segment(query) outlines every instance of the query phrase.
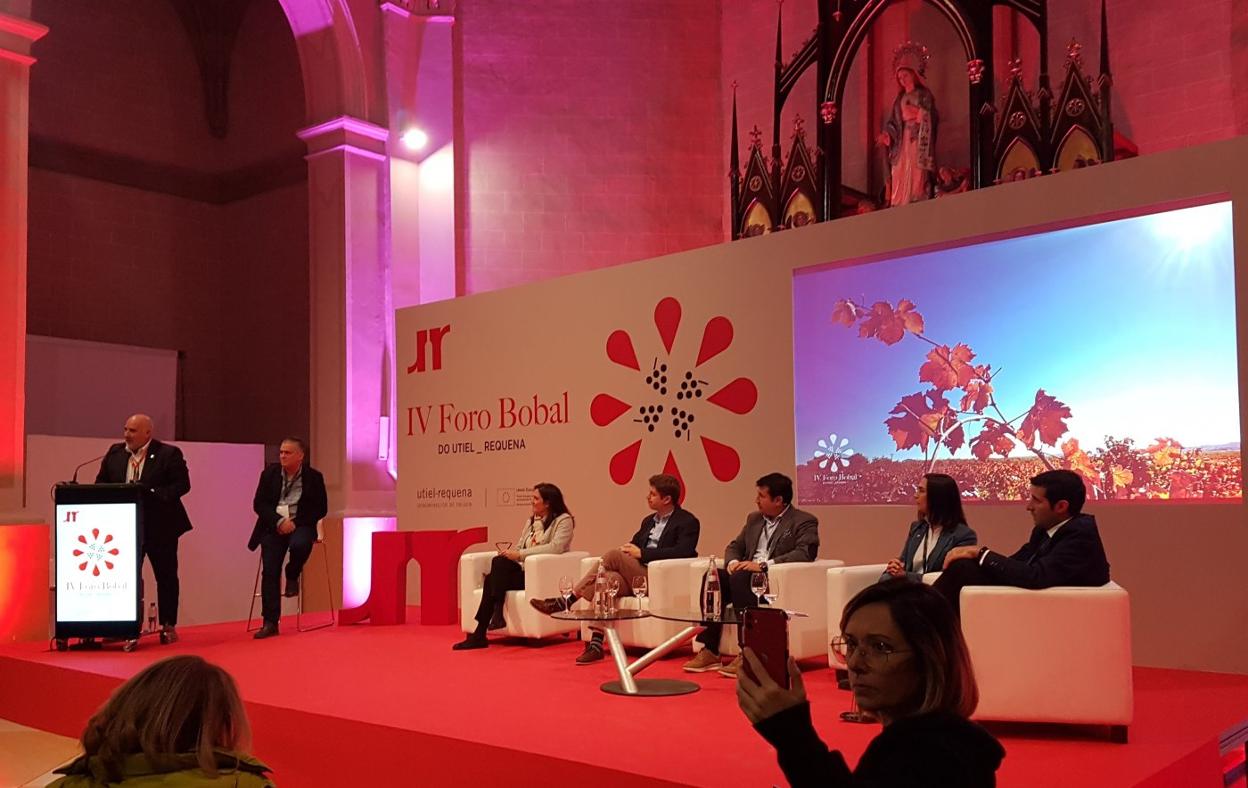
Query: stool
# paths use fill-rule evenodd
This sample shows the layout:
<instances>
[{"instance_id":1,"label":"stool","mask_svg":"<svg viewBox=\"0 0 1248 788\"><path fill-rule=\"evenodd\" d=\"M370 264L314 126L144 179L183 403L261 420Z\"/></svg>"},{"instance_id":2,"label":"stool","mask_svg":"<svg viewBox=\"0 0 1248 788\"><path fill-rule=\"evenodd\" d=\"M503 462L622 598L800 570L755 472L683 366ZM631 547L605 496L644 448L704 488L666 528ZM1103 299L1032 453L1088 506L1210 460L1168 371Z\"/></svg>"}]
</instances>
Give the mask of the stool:
<instances>
[{"instance_id":1,"label":"stool","mask_svg":"<svg viewBox=\"0 0 1248 788\"><path fill-rule=\"evenodd\" d=\"M324 541L323 519L316 524L317 534L312 548L312 553L309 557L309 562L313 559L317 546L321 548L326 579L329 604L329 621L308 626L304 626L302 622L305 583L301 579L296 612L296 631L301 632L312 631L332 626L336 623L336 614L333 600L332 581L330 577L327 548ZM246 631L250 632L260 629L260 624L252 625L256 603L261 596L259 586L262 570L262 559L258 559L257 568L247 623Z\"/></svg>"}]
</instances>

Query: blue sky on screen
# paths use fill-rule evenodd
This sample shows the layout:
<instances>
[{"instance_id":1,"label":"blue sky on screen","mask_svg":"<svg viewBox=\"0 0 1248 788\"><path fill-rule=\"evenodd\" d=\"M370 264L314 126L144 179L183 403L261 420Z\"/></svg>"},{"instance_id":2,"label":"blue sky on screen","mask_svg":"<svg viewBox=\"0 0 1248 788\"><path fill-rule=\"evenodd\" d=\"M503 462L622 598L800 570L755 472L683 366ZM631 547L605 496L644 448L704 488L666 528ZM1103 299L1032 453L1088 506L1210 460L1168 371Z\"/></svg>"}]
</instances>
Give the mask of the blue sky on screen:
<instances>
[{"instance_id":1,"label":"blue sky on screen","mask_svg":"<svg viewBox=\"0 0 1248 788\"><path fill-rule=\"evenodd\" d=\"M1026 412L1040 388L1071 407L1070 431L1085 449L1102 446L1106 435L1134 438L1141 447L1164 435L1190 447L1239 443L1231 203L1225 202L864 264L795 273L793 286L797 462L809 461L819 441L834 433L870 458L922 459L919 449L898 452L883 423L900 397L929 388L918 380L918 370L931 346L910 335L891 346L858 337L856 330L829 321L836 300L848 297L865 304L909 298L925 321L925 335L939 344L967 343L977 355L973 363L992 364L996 399L1008 419ZM971 457L965 446L955 456Z\"/></svg>"}]
</instances>

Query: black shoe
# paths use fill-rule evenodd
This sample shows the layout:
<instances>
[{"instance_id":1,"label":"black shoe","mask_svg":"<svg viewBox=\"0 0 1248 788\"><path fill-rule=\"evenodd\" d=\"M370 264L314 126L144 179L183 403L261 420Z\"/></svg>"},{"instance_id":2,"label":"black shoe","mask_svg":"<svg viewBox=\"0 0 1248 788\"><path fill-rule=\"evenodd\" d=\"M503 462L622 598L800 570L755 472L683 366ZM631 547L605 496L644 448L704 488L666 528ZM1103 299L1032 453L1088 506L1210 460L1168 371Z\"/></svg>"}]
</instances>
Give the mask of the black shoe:
<instances>
[{"instance_id":1,"label":"black shoe","mask_svg":"<svg viewBox=\"0 0 1248 788\"><path fill-rule=\"evenodd\" d=\"M284 594L285 597L297 597L299 594L299 577L287 578Z\"/></svg>"},{"instance_id":2,"label":"black shoe","mask_svg":"<svg viewBox=\"0 0 1248 788\"><path fill-rule=\"evenodd\" d=\"M277 624L265 622L259 630L254 633L253 638L256 639L263 639L280 635Z\"/></svg>"},{"instance_id":3,"label":"black shoe","mask_svg":"<svg viewBox=\"0 0 1248 788\"><path fill-rule=\"evenodd\" d=\"M174 625L165 625L160 632L159 639L162 644L171 644L177 642L179 638Z\"/></svg>"},{"instance_id":4,"label":"black shoe","mask_svg":"<svg viewBox=\"0 0 1248 788\"><path fill-rule=\"evenodd\" d=\"M596 641L592 641L585 646L584 652L576 658L575 663L578 665L587 665L604 659L604 654L603 647Z\"/></svg>"},{"instance_id":5,"label":"black shoe","mask_svg":"<svg viewBox=\"0 0 1248 788\"><path fill-rule=\"evenodd\" d=\"M551 615L557 612L561 612L567 610L566 600L556 597L555 598L535 599L529 600L532 607L544 614Z\"/></svg>"},{"instance_id":6,"label":"black shoe","mask_svg":"<svg viewBox=\"0 0 1248 788\"><path fill-rule=\"evenodd\" d=\"M478 635L474 633L470 633L461 641L452 645L452 650L470 650L488 648L488 639L483 635Z\"/></svg>"},{"instance_id":7,"label":"black shoe","mask_svg":"<svg viewBox=\"0 0 1248 788\"><path fill-rule=\"evenodd\" d=\"M495 610L494 614L489 621L487 629L490 631L505 629L507 625L501 608Z\"/></svg>"}]
</instances>

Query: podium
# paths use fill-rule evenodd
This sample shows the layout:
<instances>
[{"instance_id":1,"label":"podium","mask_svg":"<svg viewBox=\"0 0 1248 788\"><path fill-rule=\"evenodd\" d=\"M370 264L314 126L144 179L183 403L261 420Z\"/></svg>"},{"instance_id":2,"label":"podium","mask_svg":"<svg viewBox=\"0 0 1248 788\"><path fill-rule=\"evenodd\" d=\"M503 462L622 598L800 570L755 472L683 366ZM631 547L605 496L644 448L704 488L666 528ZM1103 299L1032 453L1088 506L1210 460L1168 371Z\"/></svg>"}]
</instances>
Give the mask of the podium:
<instances>
[{"instance_id":1,"label":"podium","mask_svg":"<svg viewBox=\"0 0 1248 788\"><path fill-rule=\"evenodd\" d=\"M56 486L54 496L54 637L60 650L69 638L96 638L134 641L140 636L142 623L142 563L144 488L136 484L62 484Z\"/></svg>"}]
</instances>

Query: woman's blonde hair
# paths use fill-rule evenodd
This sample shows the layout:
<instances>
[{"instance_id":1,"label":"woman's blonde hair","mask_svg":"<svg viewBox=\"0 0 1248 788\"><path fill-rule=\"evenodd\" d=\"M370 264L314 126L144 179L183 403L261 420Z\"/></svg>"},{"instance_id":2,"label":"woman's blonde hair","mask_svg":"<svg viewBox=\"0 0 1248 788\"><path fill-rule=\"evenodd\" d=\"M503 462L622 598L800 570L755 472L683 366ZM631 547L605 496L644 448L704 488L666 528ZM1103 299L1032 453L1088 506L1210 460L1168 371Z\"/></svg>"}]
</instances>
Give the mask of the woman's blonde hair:
<instances>
[{"instance_id":1,"label":"woman's blonde hair","mask_svg":"<svg viewBox=\"0 0 1248 788\"><path fill-rule=\"evenodd\" d=\"M174 765L178 755L193 754L200 768L210 776L218 775L215 748L243 752L250 746L250 729L235 682L226 671L196 656L171 657L151 665L121 685L88 723L82 735L82 745L94 777L105 782L121 781L123 762L127 756L141 753L157 768Z\"/></svg>"}]
</instances>

